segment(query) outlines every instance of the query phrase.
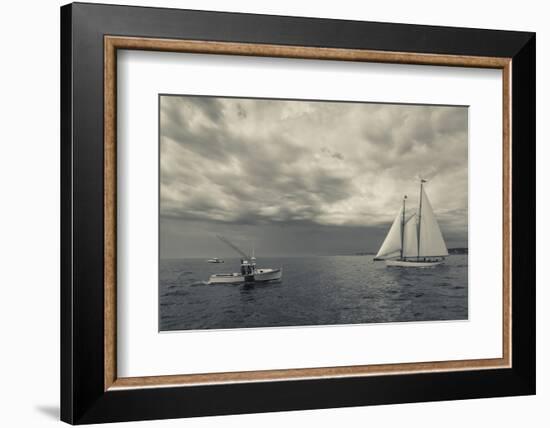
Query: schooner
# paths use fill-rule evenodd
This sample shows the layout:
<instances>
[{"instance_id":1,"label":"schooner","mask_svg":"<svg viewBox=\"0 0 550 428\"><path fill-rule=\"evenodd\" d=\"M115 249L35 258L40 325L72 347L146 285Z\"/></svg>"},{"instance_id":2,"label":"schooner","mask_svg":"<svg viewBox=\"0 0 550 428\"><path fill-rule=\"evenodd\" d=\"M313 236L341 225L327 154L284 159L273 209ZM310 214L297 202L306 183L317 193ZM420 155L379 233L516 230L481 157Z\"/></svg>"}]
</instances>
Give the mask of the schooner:
<instances>
[{"instance_id":1,"label":"schooner","mask_svg":"<svg viewBox=\"0 0 550 428\"><path fill-rule=\"evenodd\" d=\"M420 195L418 208L416 212L407 214L406 209L407 195L403 199L402 206L374 260L385 260L387 266L410 267L432 267L443 263L448 251L432 208L424 189L425 180L420 178Z\"/></svg>"}]
</instances>

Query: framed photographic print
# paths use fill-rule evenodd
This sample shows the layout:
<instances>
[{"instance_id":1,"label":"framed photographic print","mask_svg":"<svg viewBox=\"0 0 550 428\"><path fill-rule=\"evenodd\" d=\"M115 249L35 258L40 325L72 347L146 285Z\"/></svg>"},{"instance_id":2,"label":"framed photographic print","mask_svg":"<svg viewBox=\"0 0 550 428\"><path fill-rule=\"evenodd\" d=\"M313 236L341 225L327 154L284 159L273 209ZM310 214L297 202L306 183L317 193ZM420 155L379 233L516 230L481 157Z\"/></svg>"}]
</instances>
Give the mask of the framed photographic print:
<instances>
[{"instance_id":1,"label":"framed photographic print","mask_svg":"<svg viewBox=\"0 0 550 428\"><path fill-rule=\"evenodd\" d=\"M74 424L535 394L535 35L531 33L75 3L61 8L62 245L61 356L62 420Z\"/></svg>"}]
</instances>

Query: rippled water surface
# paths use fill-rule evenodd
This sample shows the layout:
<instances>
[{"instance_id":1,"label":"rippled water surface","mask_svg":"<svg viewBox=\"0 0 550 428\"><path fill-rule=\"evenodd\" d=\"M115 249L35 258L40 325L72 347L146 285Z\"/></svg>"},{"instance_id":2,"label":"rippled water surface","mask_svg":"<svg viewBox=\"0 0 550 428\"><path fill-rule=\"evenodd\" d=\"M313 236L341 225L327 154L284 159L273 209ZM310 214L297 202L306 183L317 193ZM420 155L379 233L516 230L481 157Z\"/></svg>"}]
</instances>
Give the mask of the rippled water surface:
<instances>
[{"instance_id":1,"label":"rippled water surface","mask_svg":"<svg viewBox=\"0 0 550 428\"><path fill-rule=\"evenodd\" d=\"M160 261L160 330L219 329L257 327L321 325L444 320L463 320L468 318L468 271L466 255L451 255L444 264L433 268L387 268L383 262L372 262L372 256L340 256L289 258L258 258L258 268L283 267L283 277L281 282L232 285L207 285L208 277L214 273L238 272L239 268L239 259L226 259L224 264L208 264L204 259L168 259Z\"/></svg>"}]
</instances>

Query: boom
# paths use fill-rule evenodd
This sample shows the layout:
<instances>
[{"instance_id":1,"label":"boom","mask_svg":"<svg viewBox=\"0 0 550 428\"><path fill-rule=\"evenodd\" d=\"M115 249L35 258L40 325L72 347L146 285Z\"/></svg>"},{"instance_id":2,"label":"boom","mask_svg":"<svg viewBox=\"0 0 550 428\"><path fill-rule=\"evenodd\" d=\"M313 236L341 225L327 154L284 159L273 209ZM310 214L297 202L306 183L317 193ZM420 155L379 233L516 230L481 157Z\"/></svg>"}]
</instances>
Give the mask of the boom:
<instances>
[{"instance_id":1,"label":"boom","mask_svg":"<svg viewBox=\"0 0 550 428\"><path fill-rule=\"evenodd\" d=\"M216 235L218 239L219 239L231 248L237 252L243 257L246 259L250 259L251 257L244 252L238 247L226 238L225 237L220 235Z\"/></svg>"}]
</instances>

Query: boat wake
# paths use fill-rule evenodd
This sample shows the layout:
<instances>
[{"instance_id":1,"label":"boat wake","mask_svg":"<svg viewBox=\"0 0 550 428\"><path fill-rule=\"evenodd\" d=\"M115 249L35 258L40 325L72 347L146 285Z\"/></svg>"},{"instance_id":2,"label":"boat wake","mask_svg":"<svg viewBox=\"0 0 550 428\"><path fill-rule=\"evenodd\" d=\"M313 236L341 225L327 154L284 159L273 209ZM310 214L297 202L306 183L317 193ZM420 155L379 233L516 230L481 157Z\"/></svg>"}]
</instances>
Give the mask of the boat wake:
<instances>
[{"instance_id":1,"label":"boat wake","mask_svg":"<svg viewBox=\"0 0 550 428\"><path fill-rule=\"evenodd\" d=\"M203 280L199 281L191 282L190 287L194 287L210 285L208 283L208 281L204 281Z\"/></svg>"}]
</instances>

